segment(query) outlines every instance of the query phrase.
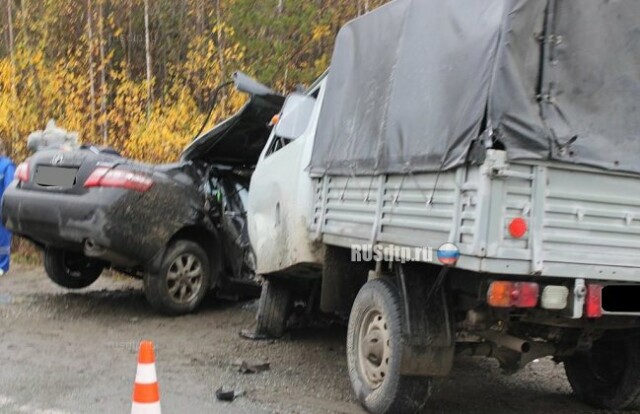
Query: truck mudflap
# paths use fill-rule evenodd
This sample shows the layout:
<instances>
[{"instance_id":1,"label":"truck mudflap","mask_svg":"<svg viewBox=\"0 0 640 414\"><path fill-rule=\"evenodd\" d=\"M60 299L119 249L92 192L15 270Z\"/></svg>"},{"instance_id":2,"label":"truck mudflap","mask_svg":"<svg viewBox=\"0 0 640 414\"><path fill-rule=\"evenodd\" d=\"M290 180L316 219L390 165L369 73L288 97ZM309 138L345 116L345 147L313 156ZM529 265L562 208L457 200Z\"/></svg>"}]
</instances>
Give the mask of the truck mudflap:
<instances>
[{"instance_id":1,"label":"truck mudflap","mask_svg":"<svg viewBox=\"0 0 640 414\"><path fill-rule=\"evenodd\" d=\"M450 312L450 303L442 282L448 268L432 266L427 267L422 264L414 263L405 263L397 266L397 277L405 313L403 331L403 340L404 348L400 371L404 375L447 376L451 370L455 351L455 332ZM429 274L425 274L425 269L433 271Z\"/></svg>"}]
</instances>

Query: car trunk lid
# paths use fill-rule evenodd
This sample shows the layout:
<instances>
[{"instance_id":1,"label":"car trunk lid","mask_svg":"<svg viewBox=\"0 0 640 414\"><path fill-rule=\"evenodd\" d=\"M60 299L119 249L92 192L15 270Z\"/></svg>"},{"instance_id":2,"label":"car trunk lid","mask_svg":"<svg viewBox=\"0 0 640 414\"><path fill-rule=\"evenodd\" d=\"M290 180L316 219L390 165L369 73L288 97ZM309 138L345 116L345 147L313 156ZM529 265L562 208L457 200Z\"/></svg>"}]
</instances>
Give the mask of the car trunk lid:
<instances>
[{"instance_id":1,"label":"car trunk lid","mask_svg":"<svg viewBox=\"0 0 640 414\"><path fill-rule=\"evenodd\" d=\"M27 190L56 192L61 193L77 193L84 192L83 184L98 164L112 166L119 162L123 162L120 156L93 151L89 148L68 151L58 150L45 150L36 152L27 162L29 166L29 181L21 183L21 188Z\"/></svg>"}]
</instances>

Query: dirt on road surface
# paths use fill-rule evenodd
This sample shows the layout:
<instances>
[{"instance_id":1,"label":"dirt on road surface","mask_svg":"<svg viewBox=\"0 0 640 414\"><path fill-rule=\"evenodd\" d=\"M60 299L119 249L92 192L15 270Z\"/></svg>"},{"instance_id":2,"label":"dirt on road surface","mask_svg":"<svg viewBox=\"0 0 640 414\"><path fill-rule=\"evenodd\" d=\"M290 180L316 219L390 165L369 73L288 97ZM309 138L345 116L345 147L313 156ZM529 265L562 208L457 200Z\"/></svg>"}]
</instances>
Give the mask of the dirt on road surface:
<instances>
[{"instance_id":1,"label":"dirt on road surface","mask_svg":"<svg viewBox=\"0 0 640 414\"><path fill-rule=\"evenodd\" d=\"M345 327L296 328L285 339L274 341L248 341L239 337L237 332L253 323L256 302L223 302L211 297L197 314L175 318L159 316L152 311L145 301L139 282L123 278L103 277L90 288L73 292L58 287L48 280L40 268L17 266L8 275L0 277L0 413L58 414L77 413L124 413L130 411L130 399L136 367L137 346L141 339L152 339L155 344L162 407L164 413L362 413L351 392L346 368L345 345ZM457 362L452 377L439 382L428 407L431 413L582 413L595 411L573 399L562 368L548 359L531 364L523 371L513 376L503 376L495 362L481 359L464 359ZM269 361L271 370L255 374L238 373L237 360L253 362ZM221 386L244 391L244 395L230 403L216 401L215 390Z\"/></svg>"}]
</instances>

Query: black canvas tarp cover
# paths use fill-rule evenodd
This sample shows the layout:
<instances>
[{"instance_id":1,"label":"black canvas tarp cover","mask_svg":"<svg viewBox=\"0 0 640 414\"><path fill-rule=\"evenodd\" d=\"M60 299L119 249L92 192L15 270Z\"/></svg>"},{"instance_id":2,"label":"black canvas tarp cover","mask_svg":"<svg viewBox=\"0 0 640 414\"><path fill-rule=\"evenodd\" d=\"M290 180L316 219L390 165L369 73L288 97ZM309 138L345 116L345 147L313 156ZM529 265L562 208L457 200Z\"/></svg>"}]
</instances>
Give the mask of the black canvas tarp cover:
<instances>
[{"instance_id":1,"label":"black canvas tarp cover","mask_svg":"<svg viewBox=\"0 0 640 414\"><path fill-rule=\"evenodd\" d=\"M640 25L640 0L397 0L345 25L338 34L317 129L310 169L315 174L366 174L399 173L446 170L460 165L474 158L471 146L505 148L509 159L548 159L636 173L640 172Z\"/></svg>"}]
</instances>

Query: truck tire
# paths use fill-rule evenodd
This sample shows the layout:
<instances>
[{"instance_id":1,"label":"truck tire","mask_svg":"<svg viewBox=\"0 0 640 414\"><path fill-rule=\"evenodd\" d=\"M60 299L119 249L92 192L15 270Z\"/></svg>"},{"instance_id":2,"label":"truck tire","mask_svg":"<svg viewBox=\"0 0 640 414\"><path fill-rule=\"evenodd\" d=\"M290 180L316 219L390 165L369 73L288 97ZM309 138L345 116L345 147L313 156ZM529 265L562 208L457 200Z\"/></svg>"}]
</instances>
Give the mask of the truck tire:
<instances>
[{"instance_id":1,"label":"truck tire","mask_svg":"<svg viewBox=\"0 0 640 414\"><path fill-rule=\"evenodd\" d=\"M595 407L610 410L640 409L640 340L636 331L627 338L612 340L601 340L594 342L593 346L587 353L578 353L564 359L565 372L575 395L584 402Z\"/></svg>"},{"instance_id":2,"label":"truck tire","mask_svg":"<svg viewBox=\"0 0 640 414\"><path fill-rule=\"evenodd\" d=\"M361 405L368 411L375 414L398 413L415 413L423 411L431 391L431 381L427 378L400 375L400 368L403 350L402 327L403 321L402 302L395 286L387 280L378 279L367 282L361 289L354 302L349 320L347 339L347 354L349 375L353 389Z\"/></svg>"},{"instance_id":3,"label":"truck tire","mask_svg":"<svg viewBox=\"0 0 640 414\"><path fill-rule=\"evenodd\" d=\"M95 282L104 269L104 265L97 261L86 257L80 254L75 253L52 247L47 247L44 251L44 268L49 278L54 282L60 286L71 289L80 289L88 286Z\"/></svg>"},{"instance_id":4,"label":"truck tire","mask_svg":"<svg viewBox=\"0 0 640 414\"><path fill-rule=\"evenodd\" d=\"M256 317L256 335L278 338L284 334L287 321L290 315L291 305L291 289L284 281L272 278L264 281L261 294L258 305L258 309Z\"/></svg>"},{"instance_id":5,"label":"truck tire","mask_svg":"<svg viewBox=\"0 0 640 414\"><path fill-rule=\"evenodd\" d=\"M147 300L153 308L162 313L175 316L193 312L200 304L208 291L211 278L211 268L208 256L199 244L188 240L179 240L170 244L164 255L159 273L155 274L146 273L144 277L144 290Z\"/></svg>"}]
</instances>

